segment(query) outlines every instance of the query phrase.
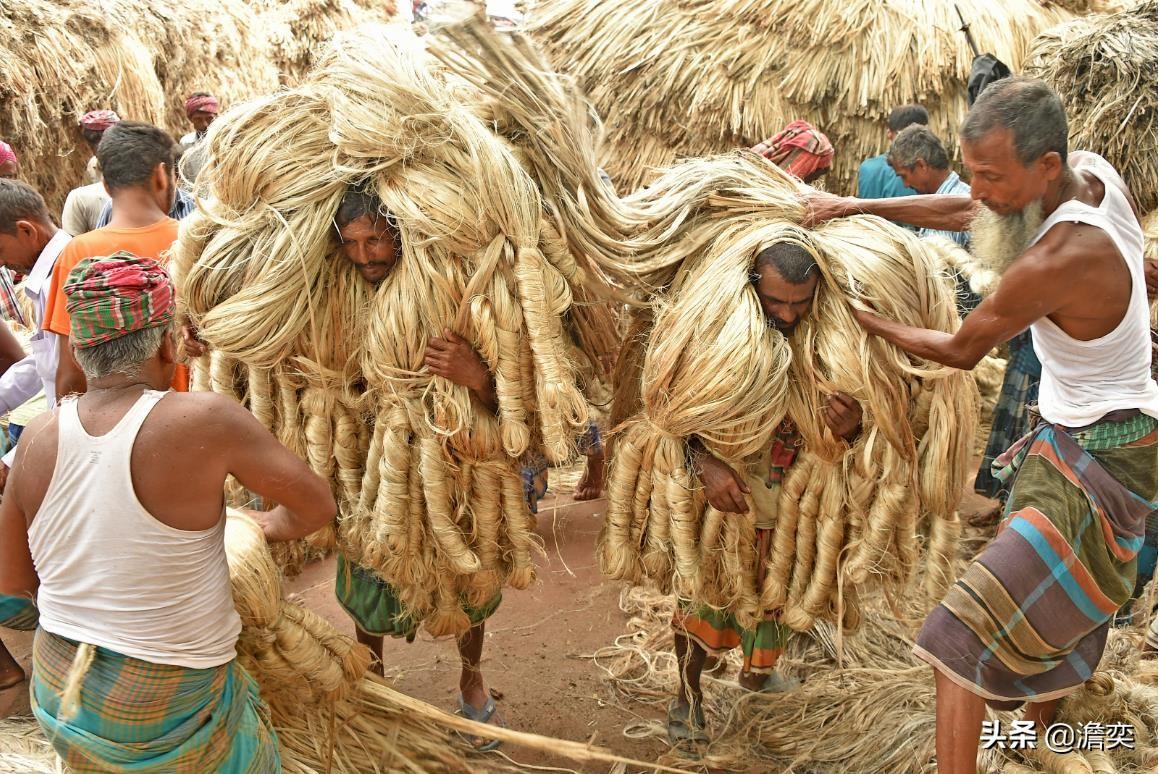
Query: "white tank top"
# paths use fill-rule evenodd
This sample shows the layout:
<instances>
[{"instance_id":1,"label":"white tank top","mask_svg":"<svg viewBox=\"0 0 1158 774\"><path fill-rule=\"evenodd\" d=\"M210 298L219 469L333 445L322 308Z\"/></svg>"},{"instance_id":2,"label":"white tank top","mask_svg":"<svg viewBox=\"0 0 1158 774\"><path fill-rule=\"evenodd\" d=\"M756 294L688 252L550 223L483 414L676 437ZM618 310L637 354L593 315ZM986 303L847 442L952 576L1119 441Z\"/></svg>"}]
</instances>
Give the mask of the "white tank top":
<instances>
[{"instance_id":1,"label":"white tank top","mask_svg":"<svg viewBox=\"0 0 1158 774\"><path fill-rule=\"evenodd\" d=\"M1141 227L1121 189L1121 179L1111 165L1098 155L1074 167L1090 171L1103 182L1106 194L1098 207L1074 200L1062 203L1046 220L1030 244L1035 244L1055 225L1061 222L1083 223L1101 229L1108 235L1129 269L1132 285L1126 314L1114 330L1102 337L1088 341L1074 340L1048 318L1043 317L1031 325L1033 346L1042 364L1042 375L1039 391L1039 412L1046 421L1070 427L1087 426L1114 410L1135 409L1158 419L1158 385L1151 376L1151 346L1148 305L1143 268L1143 237Z\"/></svg>"},{"instance_id":2,"label":"white tank top","mask_svg":"<svg viewBox=\"0 0 1158 774\"><path fill-rule=\"evenodd\" d=\"M80 422L76 397L63 400L58 409L59 437L57 462L42 504L29 527L30 548L40 582L37 601L41 625L47 632L153 663L200 669L215 667L233 660L241 623L232 600L224 543L225 513L215 527L206 530L184 531L159 522L140 504L131 479L130 458L138 432L152 409L167 393L147 390L111 431L97 438L89 435Z\"/></svg>"}]
</instances>

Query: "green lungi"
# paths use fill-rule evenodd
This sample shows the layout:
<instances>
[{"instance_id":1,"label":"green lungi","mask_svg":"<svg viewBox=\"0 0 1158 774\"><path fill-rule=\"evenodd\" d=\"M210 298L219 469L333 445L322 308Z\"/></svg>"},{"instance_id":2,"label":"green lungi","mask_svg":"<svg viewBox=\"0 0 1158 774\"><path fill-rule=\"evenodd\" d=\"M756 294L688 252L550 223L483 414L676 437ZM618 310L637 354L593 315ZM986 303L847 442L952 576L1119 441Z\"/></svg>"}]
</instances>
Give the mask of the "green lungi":
<instances>
[{"instance_id":1,"label":"green lungi","mask_svg":"<svg viewBox=\"0 0 1158 774\"><path fill-rule=\"evenodd\" d=\"M67 721L58 719L61 696L77 650L77 643L38 629L34 640L31 702L33 713L58 755L73 772L146 772L160 774L203 774L207 772L271 774L281 771L278 742L256 684L236 659L216 668L196 669L149 663L99 647L81 686L81 709Z\"/></svg>"},{"instance_id":2,"label":"green lungi","mask_svg":"<svg viewBox=\"0 0 1158 774\"><path fill-rule=\"evenodd\" d=\"M405 637L408 642L414 641L421 620L415 618L405 609L393 587L370 570L338 555L335 594L340 604L353 619L358 629L367 634L375 636ZM476 608L464 604L464 609L473 627L493 615L500 605L502 598L501 593L481 607Z\"/></svg>"},{"instance_id":3,"label":"green lungi","mask_svg":"<svg viewBox=\"0 0 1158 774\"><path fill-rule=\"evenodd\" d=\"M1007 515L998 533L928 617L917 640L916 654L961 686L1004 710L1026 701L1046 701L1067 695L1089 678L1101 658L1114 615L1132 594L1147 518L1158 505L1158 420L1137 413L1123 417L1107 417L1086 429L1074 430L1044 424L997 461L1003 477L1015 471L1017 476L1007 507Z\"/></svg>"}]
</instances>

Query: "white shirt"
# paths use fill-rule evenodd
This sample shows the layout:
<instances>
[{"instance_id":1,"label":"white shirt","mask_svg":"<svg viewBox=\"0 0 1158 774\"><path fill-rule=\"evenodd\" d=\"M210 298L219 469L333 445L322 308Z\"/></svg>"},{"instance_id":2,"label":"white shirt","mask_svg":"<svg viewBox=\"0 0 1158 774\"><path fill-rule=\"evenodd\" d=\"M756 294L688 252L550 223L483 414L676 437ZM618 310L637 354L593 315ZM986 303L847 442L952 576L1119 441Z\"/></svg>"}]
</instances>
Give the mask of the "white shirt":
<instances>
[{"instance_id":1,"label":"white shirt","mask_svg":"<svg viewBox=\"0 0 1158 774\"><path fill-rule=\"evenodd\" d=\"M1151 374L1152 351L1143 263L1143 235L1140 225L1120 187L1124 185L1114 168L1101 157L1092 154L1074 165L1075 169L1088 170L1102 181L1106 193L1097 207L1075 200L1064 202L1046 220L1031 243L1035 244L1055 225L1062 222L1082 223L1102 230L1110 239L1131 274L1131 294L1126 313L1116 328L1104 336L1090 340L1074 340L1046 316L1031 324L1033 346L1042 364L1042 376L1039 391L1039 411L1046 421L1070 427L1084 427L1115 410L1136 409L1158 419L1158 386Z\"/></svg>"},{"instance_id":2,"label":"white shirt","mask_svg":"<svg viewBox=\"0 0 1158 774\"><path fill-rule=\"evenodd\" d=\"M42 251L23 285L24 292L33 303L35 332L31 339L32 353L12 366L0 376L0 414L7 413L23 404L43 389L50 411L55 405L55 377L59 355L59 336L43 329L45 310L52 272L58 257L73 236L59 229ZM2 461L11 468L15 453L13 449Z\"/></svg>"}]
</instances>

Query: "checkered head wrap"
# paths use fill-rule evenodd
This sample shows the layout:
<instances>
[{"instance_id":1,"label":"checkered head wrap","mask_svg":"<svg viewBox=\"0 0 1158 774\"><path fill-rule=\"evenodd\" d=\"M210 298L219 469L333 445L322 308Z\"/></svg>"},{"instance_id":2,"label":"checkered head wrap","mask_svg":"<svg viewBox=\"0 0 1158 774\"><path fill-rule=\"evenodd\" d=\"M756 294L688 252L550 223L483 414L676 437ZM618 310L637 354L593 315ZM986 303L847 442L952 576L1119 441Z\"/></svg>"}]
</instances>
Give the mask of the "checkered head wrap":
<instances>
[{"instance_id":1,"label":"checkered head wrap","mask_svg":"<svg viewBox=\"0 0 1158 774\"><path fill-rule=\"evenodd\" d=\"M74 346L84 348L95 346L139 330L165 325L172 321L175 313L174 290L169 274L154 259L137 257L121 250L107 257L94 257L83 260L71 271L65 283L66 309L71 319L71 335Z\"/></svg>"}]
</instances>

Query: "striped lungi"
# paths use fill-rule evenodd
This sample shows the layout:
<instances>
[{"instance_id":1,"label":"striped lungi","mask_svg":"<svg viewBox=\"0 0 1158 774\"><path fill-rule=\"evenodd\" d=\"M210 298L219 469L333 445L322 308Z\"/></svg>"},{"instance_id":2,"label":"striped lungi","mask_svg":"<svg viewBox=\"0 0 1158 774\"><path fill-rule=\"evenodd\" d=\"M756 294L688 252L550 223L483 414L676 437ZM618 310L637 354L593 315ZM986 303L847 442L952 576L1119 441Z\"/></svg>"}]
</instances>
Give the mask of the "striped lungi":
<instances>
[{"instance_id":1,"label":"striped lungi","mask_svg":"<svg viewBox=\"0 0 1158 774\"><path fill-rule=\"evenodd\" d=\"M217 772L267 774L281 770L277 739L253 678L235 661L207 670L148 663L99 647L81 685L79 712L67 720L59 719L61 699L79 644L38 628L34 640L31 697L32 712L59 756L73 772L151 772L171 774Z\"/></svg>"},{"instance_id":2,"label":"striped lungi","mask_svg":"<svg viewBox=\"0 0 1158 774\"><path fill-rule=\"evenodd\" d=\"M991 421L991 430L975 480L974 491L988 498L997 499L1006 489L1005 483L993 476L992 469L995 459L1033 428L1034 423L1029 406L1037 401L1042 367L1032 346L1031 335L1028 330L1009 342L1009 357L1000 392Z\"/></svg>"},{"instance_id":3,"label":"striped lungi","mask_svg":"<svg viewBox=\"0 0 1158 774\"><path fill-rule=\"evenodd\" d=\"M1139 550L1142 546L1146 520L1158 504L1158 420L1133 412L1131 416L1106 418L1087 428L1069 432L1056 425L1042 425L997 462L1018 474L999 533L929 615L918 637L915 653L957 683L1002 709L1027 701L1045 701L1070 693L1090 676L1102 656L1111 620L1133 591Z\"/></svg>"}]
</instances>

